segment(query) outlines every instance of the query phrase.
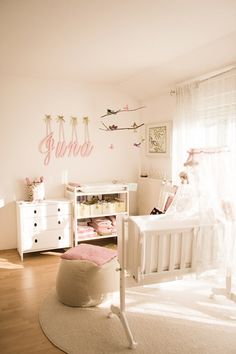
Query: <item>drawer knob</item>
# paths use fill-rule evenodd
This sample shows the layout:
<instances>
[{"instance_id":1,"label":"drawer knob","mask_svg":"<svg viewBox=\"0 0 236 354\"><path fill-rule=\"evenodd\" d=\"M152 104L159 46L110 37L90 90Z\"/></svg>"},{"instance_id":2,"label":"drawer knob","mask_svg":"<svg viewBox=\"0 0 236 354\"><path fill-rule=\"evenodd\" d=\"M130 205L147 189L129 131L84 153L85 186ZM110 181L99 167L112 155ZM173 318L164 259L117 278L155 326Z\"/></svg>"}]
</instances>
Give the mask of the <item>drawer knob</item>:
<instances>
[{"instance_id":1,"label":"drawer knob","mask_svg":"<svg viewBox=\"0 0 236 354\"><path fill-rule=\"evenodd\" d=\"M61 236L59 236L58 239L61 240Z\"/></svg>"},{"instance_id":2,"label":"drawer knob","mask_svg":"<svg viewBox=\"0 0 236 354\"><path fill-rule=\"evenodd\" d=\"M60 210L62 209L58 208L58 212L62 211Z\"/></svg>"},{"instance_id":3,"label":"drawer knob","mask_svg":"<svg viewBox=\"0 0 236 354\"><path fill-rule=\"evenodd\" d=\"M39 241L36 239L33 241L36 243Z\"/></svg>"},{"instance_id":4,"label":"drawer knob","mask_svg":"<svg viewBox=\"0 0 236 354\"><path fill-rule=\"evenodd\" d=\"M61 224L61 221L59 219L58 224Z\"/></svg>"},{"instance_id":5,"label":"drawer knob","mask_svg":"<svg viewBox=\"0 0 236 354\"><path fill-rule=\"evenodd\" d=\"M37 225L37 223L34 223L35 228Z\"/></svg>"},{"instance_id":6,"label":"drawer knob","mask_svg":"<svg viewBox=\"0 0 236 354\"><path fill-rule=\"evenodd\" d=\"M38 213L37 212L37 210L34 210L34 214Z\"/></svg>"}]
</instances>

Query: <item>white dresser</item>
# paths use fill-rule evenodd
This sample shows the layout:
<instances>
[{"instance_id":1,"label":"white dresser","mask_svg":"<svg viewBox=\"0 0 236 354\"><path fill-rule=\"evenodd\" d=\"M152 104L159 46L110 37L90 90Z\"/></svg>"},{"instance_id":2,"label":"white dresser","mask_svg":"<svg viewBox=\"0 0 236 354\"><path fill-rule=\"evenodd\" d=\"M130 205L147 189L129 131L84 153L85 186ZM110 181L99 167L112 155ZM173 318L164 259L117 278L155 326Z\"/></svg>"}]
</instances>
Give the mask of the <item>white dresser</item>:
<instances>
[{"instance_id":1,"label":"white dresser","mask_svg":"<svg viewBox=\"0 0 236 354\"><path fill-rule=\"evenodd\" d=\"M16 202L17 216L17 248L22 261L24 253L53 249L72 247L73 243L72 238L72 203L66 199L57 199L53 200L46 200L39 202L30 202L18 201Z\"/></svg>"}]
</instances>

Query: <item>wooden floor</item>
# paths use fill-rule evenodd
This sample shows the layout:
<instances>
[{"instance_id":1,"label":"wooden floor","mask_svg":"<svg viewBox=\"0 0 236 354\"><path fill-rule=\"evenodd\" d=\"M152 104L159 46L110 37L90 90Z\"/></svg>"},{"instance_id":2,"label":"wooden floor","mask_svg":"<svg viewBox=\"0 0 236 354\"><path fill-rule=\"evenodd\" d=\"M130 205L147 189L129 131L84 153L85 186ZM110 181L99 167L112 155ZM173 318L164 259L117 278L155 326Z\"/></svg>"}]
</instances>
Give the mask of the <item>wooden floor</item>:
<instances>
[{"instance_id":1,"label":"wooden floor","mask_svg":"<svg viewBox=\"0 0 236 354\"><path fill-rule=\"evenodd\" d=\"M45 297L55 286L57 273L60 261L60 256L63 250L49 251L25 254L23 263L20 259L17 250L8 250L4 251L0 251L0 353L5 354L57 354L63 352L53 345L42 332L38 319L39 309L42 302ZM116 238L92 241L91 243L116 249Z\"/></svg>"},{"instance_id":2,"label":"wooden floor","mask_svg":"<svg viewBox=\"0 0 236 354\"><path fill-rule=\"evenodd\" d=\"M22 263L16 250L10 250L6 251L0 251L0 353L7 354L52 354L63 353L57 348L46 338L41 329L38 319L39 308L44 298L51 289L55 287L56 276L60 260L59 254L44 253L33 253L25 256Z\"/></svg>"}]
</instances>

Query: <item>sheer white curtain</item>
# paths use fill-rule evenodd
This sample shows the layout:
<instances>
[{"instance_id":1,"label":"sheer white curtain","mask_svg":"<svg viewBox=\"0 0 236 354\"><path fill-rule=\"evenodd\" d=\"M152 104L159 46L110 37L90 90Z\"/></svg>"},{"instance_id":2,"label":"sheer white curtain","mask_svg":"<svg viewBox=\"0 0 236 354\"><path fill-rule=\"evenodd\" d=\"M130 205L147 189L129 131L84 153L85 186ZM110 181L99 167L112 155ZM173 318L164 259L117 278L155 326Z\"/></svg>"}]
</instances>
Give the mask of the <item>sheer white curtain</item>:
<instances>
[{"instance_id":1,"label":"sheer white curtain","mask_svg":"<svg viewBox=\"0 0 236 354\"><path fill-rule=\"evenodd\" d=\"M193 83L181 86L176 88L176 116L173 122L173 133L172 156L172 179L174 184L178 183L178 176L179 172L183 169L183 164L186 159L188 155L187 151L192 147L197 144L197 137L198 125L196 117L196 107L198 95L198 90L199 82L193 82Z\"/></svg>"},{"instance_id":2,"label":"sheer white curtain","mask_svg":"<svg viewBox=\"0 0 236 354\"><path fill-rule=\"evenodd\" d=\"M236 68L225 73L203 81L196 81L189 84L183 85L176 88L176 116L173 123L172 179L175 182L187 156L187 151L191 148L229 146L231 151L235 152L232 156L236 157Z\"/></svg>"},{"instance_id":3,"label":"sheer white curtain","mask_svg":"<svg viewBox=\"0 0 236 354\"><path fill-rule=\"evenodd\" d=\"M236 89L236 69L211 79L205 80L199 84L198 100L196 110L197 118L202 126L203 139L208 146L220 146L225 145L229 146L232 151L235 151L236 143Z\"/></svg>"},{"instance_id":4,"label":"sheer white curtain","mask_svg":"<svg viewBox=\"0 0 236 354\"><path fill-rule=\"evenodd\" d=\"M236 275L236 153L236 68L225 73L209 79L196 82L178 87L176 91L177 99L177 112L176 117L173 123L173 181L175 181L180 171L184 169L183 165L188 156L188 151L190 151L190 157L187 164L189 171L194 178L194 182L197 189L199 211L200 219L211 222L216 224L220 222L224 229L224 243L218 249L224 262L224 267L227 284L225 294L229 296L231 289L231 285L232 275ZM204 252L210 252L213 250L204 246ZM194 157L197 163L190 163Z\"/></svg>"}]
</instances>

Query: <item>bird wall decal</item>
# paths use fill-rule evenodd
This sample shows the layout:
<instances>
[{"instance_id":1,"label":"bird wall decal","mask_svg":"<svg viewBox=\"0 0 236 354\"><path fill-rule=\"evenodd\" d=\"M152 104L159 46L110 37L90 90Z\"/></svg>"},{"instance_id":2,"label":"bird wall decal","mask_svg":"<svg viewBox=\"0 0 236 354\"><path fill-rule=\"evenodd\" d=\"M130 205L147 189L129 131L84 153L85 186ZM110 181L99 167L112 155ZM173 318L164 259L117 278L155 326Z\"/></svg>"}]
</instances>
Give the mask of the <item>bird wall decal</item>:
<instances>
[{"instance_id":1,"label":"bird wall decal","mask_svg":"<svg viewBox=\"0 0 236 354\"><path fill-rule=\"evenodd\" d=\"M145 108L145 106L138 107L133 109L129 109L128 105L127 105L121 109L115 110L109 109L108 108L106 114L103 115L99 118L103 118L107 116L114 115L115 115L122 112L130 112L139 110Z\"/></svg>"}]
</instances>

